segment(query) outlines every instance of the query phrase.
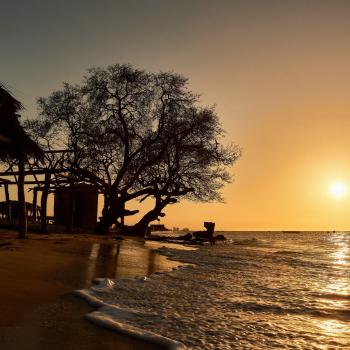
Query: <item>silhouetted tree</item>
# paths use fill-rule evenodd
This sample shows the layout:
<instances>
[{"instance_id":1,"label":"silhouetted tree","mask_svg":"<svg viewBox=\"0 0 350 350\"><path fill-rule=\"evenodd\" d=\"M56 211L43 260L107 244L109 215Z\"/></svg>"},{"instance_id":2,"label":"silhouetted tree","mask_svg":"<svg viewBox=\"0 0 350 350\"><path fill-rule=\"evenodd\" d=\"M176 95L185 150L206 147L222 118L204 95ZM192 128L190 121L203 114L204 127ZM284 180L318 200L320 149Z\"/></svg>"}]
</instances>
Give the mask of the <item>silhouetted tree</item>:
<instances>
[{"instance_id":1,"label":"silhouetted tree","mask_svg":"<svg viewBox=\"0 0 350 350\"><path fill-rule=\"evenodd\" d=\"M175 73L150 73L136 69L128 65L114 65L103 69L99 68L90 70L81 86L64 85L62 90L53 93L50 97L39 99L40 121L49 127L66 147L74 150L74 157L71 161L75 174L98 187L104 195L104 204L103 213L98 226L99 231L104 232L121 217L138 212L125 210L125 204L132 199L141 199L152 197L156 200L155 210L147 214L142 222L148 222L159 216L166 205L175 202L178 197L207 201L220 199L219 190L230 178L224 167L232 164L239 154L237 148L231 147L225 148L219 143L223 133L213 108L202 108L198 106L198 96L187 89L187 79ZM140 223L133 229L142 231L145 225Z\"/></svg>"},{"instance_id":2,"label":"silhouetted tree","mask_svg":"<svg viewBox=\"0 0 350 350\"><path fill-rule=\"evenodd\" d=\"M222 201L221 190L225 183L230 182L231 178L226 169L240 156L240 149L236 146L223 147L220 142L224 132L220 124L213 108L200 109L196 108L191 111L185 111L185 116L178 110L167 126L169 132L164 132L164 138L161 143L168 144L162 161L145 170L138 180L139 188L153 188L154 208L144 215L139 222L130 229L141 234L145 232L150 222L164 216L163 209L169 204L176 203L179 198L185 198L190 200L206 202L213 201ZM150 192L141 200L151 196Z\"/></svg>"}]
</instances>

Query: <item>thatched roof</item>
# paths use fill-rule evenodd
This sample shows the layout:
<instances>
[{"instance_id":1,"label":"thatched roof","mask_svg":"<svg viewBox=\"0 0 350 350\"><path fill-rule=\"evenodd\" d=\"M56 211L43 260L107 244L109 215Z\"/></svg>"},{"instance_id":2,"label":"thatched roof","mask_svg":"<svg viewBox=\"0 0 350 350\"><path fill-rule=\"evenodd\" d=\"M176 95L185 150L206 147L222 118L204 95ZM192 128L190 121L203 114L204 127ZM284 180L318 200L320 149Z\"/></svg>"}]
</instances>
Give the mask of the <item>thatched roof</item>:
<instances>
[{"instance_id":1,"label":"thatched roof","mask_svg":"<svg viewBox=\"0 0 350 350\"><path fill-rule=\"evenodd\" d=\"M40 159L43 155L43 153L39 146L28 136L20 124L18 119L19 115L17 113L23 108L21 103L14 98L1 84L0 86L0 159L8 156L12 158L17 158L20 154L30 155Z\"/></svg>"}]
</instances>

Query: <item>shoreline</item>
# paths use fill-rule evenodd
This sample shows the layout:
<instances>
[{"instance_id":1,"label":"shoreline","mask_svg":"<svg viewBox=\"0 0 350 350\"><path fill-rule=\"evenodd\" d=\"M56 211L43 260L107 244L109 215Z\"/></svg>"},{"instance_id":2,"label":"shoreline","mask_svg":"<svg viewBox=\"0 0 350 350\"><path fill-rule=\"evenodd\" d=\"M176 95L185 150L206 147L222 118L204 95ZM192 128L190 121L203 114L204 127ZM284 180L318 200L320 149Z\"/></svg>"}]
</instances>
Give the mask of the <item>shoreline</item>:
<instances>
[{"instance_id":1,"label":"shoreline","mask_svg":"<svg viewBox=\"0 0 350 350\"><path fill-rule=\"evenodd\" d=\"M164 336L160 333L154 332L127 323L128 318L138 313L137 310L121 308L115 305L108 304L94 295L94 291L103 292L107 292L116 284L118 284L118 280L115 282L107 278L94 280L94 285L87 288L74 291L74 295L84 301L94 309L88 313L84 317L92 323L104 328L112 331L117 334L126 335L138 340L147 342L168 350L183 350L188 348L183 343L171 338ZM178 266L169 271L156 272L148 277L152 280L155 277L168 274L177 270L188 267L192 268L193 264L181 259L177 260L172 254L169 254L168 249L177 249L185 251L194 251L200 249L200 247L189 246L178 243L162 241L166 246L153 248L157 253L163 256L170 261L176 262ZM132 283L136 281L139 283L147 283L148 279L139 278L134 279L125 279L121 282L128 282ZM142 318L142 313L137 316Z\"/></svg>"},{"instance_id":2,"label":"shoreline","mask_svg":"<svg viewBox=\"0 0 350 350\"><path fill-rule=\"evenodd\" d=\"M29 234L26 240L18 240L15 233L4 230L0 230L0 273L2 277L0 281L0 310L0 342L6 349L26 349L30 350L59 349L65 348L70 350L103 348L107 350L130 350L135 349L156 350L165 348L149 342L142 341L104 329L86 321L84 316L94 310L87 303L73 296L72 292L77 289L90 287L86 280L90 277L91 261L86 256L92 245L111 246L117 243L111 236L101 237L95 235L73 234L51 234L47 235L35 234ZM151 265L146 268L159 268L153 255ZM99 273L104 265L96 264L94 273ZM126 273L127 269L121 266L120 273Z\"/></svg>"}]
</instances>

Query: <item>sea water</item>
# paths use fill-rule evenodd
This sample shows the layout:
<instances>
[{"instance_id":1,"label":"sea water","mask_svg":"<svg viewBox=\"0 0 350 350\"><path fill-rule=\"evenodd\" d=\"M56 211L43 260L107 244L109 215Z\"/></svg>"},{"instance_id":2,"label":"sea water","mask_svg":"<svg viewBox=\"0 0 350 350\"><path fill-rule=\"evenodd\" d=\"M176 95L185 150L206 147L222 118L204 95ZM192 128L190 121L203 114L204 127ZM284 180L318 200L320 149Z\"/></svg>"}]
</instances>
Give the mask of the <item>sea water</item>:
<instances>
[{"instance_id":1,"label":"sea water","mask_svg":"<svg viewBox=\"0 0 350 350\"><path fill-rule=\"evenodd\" d=\"M345 232L287 232L235 232L225 234L228 239L225 243L202 247L195 251L161 247L160 252L169 257L189 264L169 272L131 279L102 279L98 285L77 293L96 305L100 309L87 316L90 320L104 326L165 344L170 348L211 349L350 349L350 234Z\"/></svg>"}]
</instances>

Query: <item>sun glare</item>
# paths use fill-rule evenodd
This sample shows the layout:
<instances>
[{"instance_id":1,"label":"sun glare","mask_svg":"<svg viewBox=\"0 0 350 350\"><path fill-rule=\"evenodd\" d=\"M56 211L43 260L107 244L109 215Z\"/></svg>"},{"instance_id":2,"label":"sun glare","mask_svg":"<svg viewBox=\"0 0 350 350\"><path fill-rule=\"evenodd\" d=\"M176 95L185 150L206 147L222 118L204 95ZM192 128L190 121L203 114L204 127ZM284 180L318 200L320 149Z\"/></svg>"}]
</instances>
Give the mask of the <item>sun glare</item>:
<instances>
[{"instance_id":1,"label":"sun glare","mask_svg":"<svg viewBox=\"0 0 350 350\"><path fill-rule=\"evenodd\" d=\"M347 194L347 187L345 183L340 181L339 181L332 183L330 187L330 192L332 195L334 197L338 199L339 197L339 199L343 197Z\"/></svg>"}]
</instances>

